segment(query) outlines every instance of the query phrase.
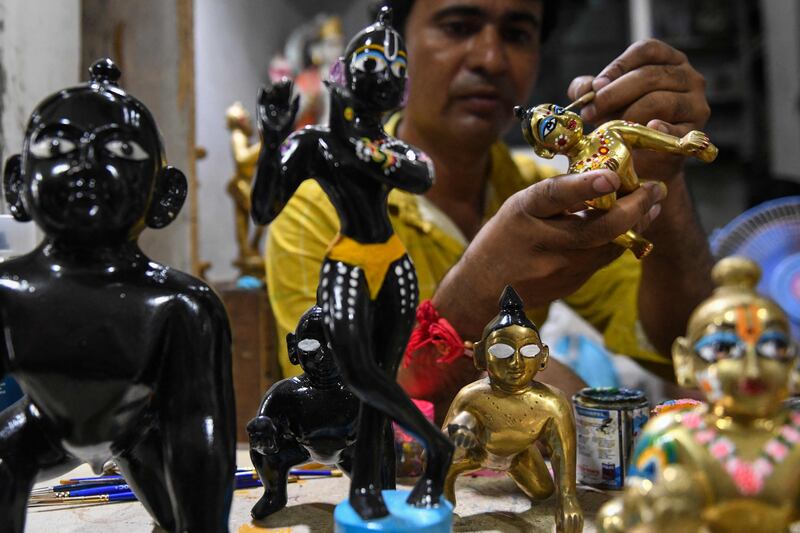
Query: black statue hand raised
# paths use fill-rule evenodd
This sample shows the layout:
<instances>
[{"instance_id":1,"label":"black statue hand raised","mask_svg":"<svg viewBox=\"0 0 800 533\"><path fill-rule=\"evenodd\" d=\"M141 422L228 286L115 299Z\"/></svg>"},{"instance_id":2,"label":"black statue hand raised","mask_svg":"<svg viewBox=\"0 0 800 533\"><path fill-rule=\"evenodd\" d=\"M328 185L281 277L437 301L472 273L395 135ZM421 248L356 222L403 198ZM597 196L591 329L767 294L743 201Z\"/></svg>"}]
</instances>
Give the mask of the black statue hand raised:
<instances>
[{"instance_id":1,"label":"black statue hand raised","mask_svg":"<svg viewBox=\"0 0 800 533\"><path fill-rule=\"evenodd\" d=\"M258 119L259 127L263 140L268 143L274 148L282 142L292 131L299 105L299 96L292 97L293 85L290 79L285 78L274 84L268 84L259 89L258 100Z\"/></svg>"}]
</instances>

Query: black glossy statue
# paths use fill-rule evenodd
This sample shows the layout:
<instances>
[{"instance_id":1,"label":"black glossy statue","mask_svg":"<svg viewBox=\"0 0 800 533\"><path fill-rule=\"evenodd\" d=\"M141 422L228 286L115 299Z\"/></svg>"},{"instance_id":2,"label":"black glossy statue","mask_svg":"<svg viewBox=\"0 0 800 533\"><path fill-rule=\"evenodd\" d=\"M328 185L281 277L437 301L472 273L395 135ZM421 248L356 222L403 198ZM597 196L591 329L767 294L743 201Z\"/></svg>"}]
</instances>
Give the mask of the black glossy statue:
<instances>
[{"instance_id":1,"label":"black glossy statue","mask_svg":"<svg viewBox=\"0 0 800 533\"><path fill-rule=\"evenodd\" d=\"M234 398L232 392L229 325L223 306L213 292L199 280L148 259L137 245L137 237L145 227L162 228L176 218L186 196L186 179L180 171L165 164L164 151L154 119L143 104L118 87L119 69L107 58L92 65L90 83L57 92L38 105L28 124L22 153L7 160L4 173L5 194L13 216L20 221L35 220L46 239L30 254L0 264L0 318L3 336L0 346L0 375L11 374L21 385L27 396L0 415L0 532L22 532L28 496L37 477L53 477L87 461L97 473L106 461L113 458L142 503L161 527L172 532L226 532L235 470Z\"/></svg>"},{"instance_id":2,"label":"black glossy statue","mask_svg":"<svg viewBox=\"0 0 800 533\"><path fill-rule=\"evenodd\" d=\"M250 436L251 459L264 486L264 494L250 512L255 519L263 518L283 508L287 503L286 484L288 471L292 466L309 461L338 466L345 473L350 474L356 439L359 400L344 384L324 335L322 309L315 305L301 317L295 333L288 333L287 340L289 358L293 364L298 364L305 370L302 375L278 381L266 393L259 407L258 414L246 427Z\"/></svg>"},{"instance_id":3,"label":"black glossy statue","mask_svg":"<svg viewBox=\"0 0 800 533\"><path fill-rule=\"evenodd\" d=\"M409 496L408 503L420 507L438 506L453 449L448 439L421 414L394 379L414 322L418 293L415 270L399 238L394 234L387 210L387 196L394 186L418 194L432 186L433 173L426 155L385 133L381 121L384 113L399 106L405 87L406 56L400 36L389 26L385 9L377 22L362 31L349 43L344 60L345 85L329 84L331 103L330 128L309 127L289 135L299 102L290 102L291 84L283 83L263 89L259 95L259 123L262 135L262 146L252 196L253 220L266 225L279 214L301 182L310 177L316 179L332 201L340 218L340 234L331 245L322 267L317 299L323 310L323 329L345 382L362 402L350 492L350 503L363 519L379 518L388 514L381 492L383 488L394 488L394 475L381 475L381 457L393 454L390 418L423 441L428 453L426 471Z\"/></svg>"}]
</instances>

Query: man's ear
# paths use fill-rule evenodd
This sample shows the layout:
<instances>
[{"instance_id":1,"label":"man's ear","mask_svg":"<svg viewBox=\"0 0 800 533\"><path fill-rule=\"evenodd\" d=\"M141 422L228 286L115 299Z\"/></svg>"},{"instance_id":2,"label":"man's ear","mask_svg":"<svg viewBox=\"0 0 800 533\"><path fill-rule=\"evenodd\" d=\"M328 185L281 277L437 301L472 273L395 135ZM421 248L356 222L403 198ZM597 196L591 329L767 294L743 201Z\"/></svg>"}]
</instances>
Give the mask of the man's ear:
<instances>
[{"instance_id":1,"label":"man's ear","mask_svg":"<svg viewBox=\"0 0 800 533\"><path fill-rule=\"evenodd\" d=\"M543 345L541 352L541 361L539 369L540 371L545 369L548 363L549 359L549 348L547 345Z\"/></svg>"},{"instance_id":2,"label":"man's ear","mask_svg":"<svg viewBox=\"0 0 800 533\"><path fill-rule=\"evenodd\" d=\"M5 198L11 214L17 221L24 222L30 221L31 217L25 206L24 197L24 184L21 169L21 156L17 154L8 158L5 165L3 179L3 187L5 194Z\"/></svg>"},{"instance_id":3,"label":"man's ear","mask_svg":"<svg viewBox=\"0 0 800 533\"><path fill-rule=\"evenodd\" d=\"M672 348L673 365L675 370L676 380L679 386L686 388L695 388L698 386L695 374L694 361L694 355L689 345L688 340L684 337L677 337L673 343Z\"/></svg>"},{"instance_id":4,"label":"man's ear","mask_svg":"<svg viewBox=\"0 0 800 533\"><path fill-rule=\"evenodd\" d=\"M485 344L483 340L476 342L473 346L473 358L474 364L477 369L481 371L486 371L486 357Z\"/></svg>"},{"instance_id":5,"label":"man's ear","mask_svg":"<svg viewBox=\"0 0 800 533\"><path fill-rule=\"evenodd\" d=\"M299 365L299 360L297 352L297 341L295 335L292 333L288 333L286 337L286 342L288 351L289 361L294 365Z\"/></svg>"},{"instance_id":6,"label":"man's ear","mask_svg":"<svg viewBox=\"0 0 800 533\"><path fill-rule=\"evenodd\" d=\"M156 177L151 201L147 211L146 218L147 226L156 229L163 228L173 221L177 216L186 198L188 186L184 174L179 170L171 166L167 166L162 169Z\"/></svg>"}]
</instances>

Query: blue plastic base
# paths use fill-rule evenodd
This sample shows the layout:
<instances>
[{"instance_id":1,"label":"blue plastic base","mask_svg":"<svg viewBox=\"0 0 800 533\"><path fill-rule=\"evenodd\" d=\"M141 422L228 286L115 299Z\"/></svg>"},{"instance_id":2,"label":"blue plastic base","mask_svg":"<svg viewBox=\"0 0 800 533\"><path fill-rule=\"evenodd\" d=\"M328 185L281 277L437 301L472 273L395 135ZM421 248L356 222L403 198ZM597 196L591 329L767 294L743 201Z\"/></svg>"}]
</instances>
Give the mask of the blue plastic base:
<instances>
[{"instance_id":1,"label":"blue plastic base","mask_svg":"<svg viewBox=\"0 0 800 533\"><path fill-rule=\"evenodd\" d=\"M384 490L382 494L390 515L380 519L365 521L355 511L347 500L337 505L334 512L335 533L374 532L378 531L387 532L444 533L450 533L452 529L452 504L443 499L439 507L432 509L421 509L409 505L405 502L411 492L408 491Z\"/></svg>"}]
</instances>

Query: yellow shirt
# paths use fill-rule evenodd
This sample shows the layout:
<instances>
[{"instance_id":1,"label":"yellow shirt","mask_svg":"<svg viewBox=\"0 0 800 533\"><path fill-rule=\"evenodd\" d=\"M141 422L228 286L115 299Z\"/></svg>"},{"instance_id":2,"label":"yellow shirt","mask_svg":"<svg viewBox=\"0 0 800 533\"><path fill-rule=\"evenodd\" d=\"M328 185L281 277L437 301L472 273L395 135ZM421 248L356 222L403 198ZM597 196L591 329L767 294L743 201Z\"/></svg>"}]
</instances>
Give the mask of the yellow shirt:
<instances>
[{"instance_id":1,"label":"yellow shirt","mask_svg":"<svg viewBox=\"0 0 800 533\"><path fill-rule=\"evenodd\" d=\"M279 361L285 377L299 374L303 370L289 362L285 339L288 332L294 331L300 316L315 303L320 268L327 249L339 230L338 217L327 196L314 180L306 180L269 227L266 251L267 283L270 301L277 323ZM638 321L637 297L642 265L627 250L620 258L596 273L579 289L563 300L576 312L603 333L607 348L611 351L654 362L669 362L646 348ZM423 215L425 204L415 195L394 188L388 198L388 208L395 232L405 246L415 265L419 282L420 301L431 298L438 284L445 274L460 258L466 247L463 238L446 229L447 221L434 222L436 217ZM486 220L494 215L505 200L517 191L557 173L552 169L538 166L528 157L512 157L505 145L499 142L491 147L491 169L487 199ZM545 306L526 310L529 317L539 326L545 321L549 308ZM400 119L396 114L386 125L387 132L393 133Z\"/></svg>"}]
</instances>

